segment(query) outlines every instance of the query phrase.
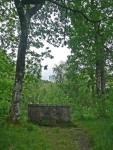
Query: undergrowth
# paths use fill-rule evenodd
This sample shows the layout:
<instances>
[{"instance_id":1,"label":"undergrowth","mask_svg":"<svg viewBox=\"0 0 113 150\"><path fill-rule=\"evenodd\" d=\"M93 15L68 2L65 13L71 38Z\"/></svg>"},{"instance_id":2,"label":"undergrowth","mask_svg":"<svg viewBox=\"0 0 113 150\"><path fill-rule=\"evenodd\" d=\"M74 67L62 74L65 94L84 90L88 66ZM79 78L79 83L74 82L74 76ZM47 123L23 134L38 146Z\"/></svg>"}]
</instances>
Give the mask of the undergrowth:
<instances>
[{"instance_id":1,"label":"undergrowth","mask_svg":"<svg viewBox=\"0 0 113 150\"><path fill-rule=\"evenodd\" d=\"M17 124L9 122L5 122L0 125L0 150L54 150L63 150L63 149L67 150L72 149L70 150L75 150L75 149L79 150L79 144L76 142L75 144L75 139L77 139L76 129L72 127L73 128L69 128L53 127L54 128L48 127L49 128L42 126L44 127L41 127L32 123L28 122L20 122Z\"/></svg>"},{"instance_id":2,"label":"undergrowth","mask_svg":"<svg viewBox=\"0 0 113 150\"><path fill-rule=\"evenodd\" d=\"M79 120L79 123L82 124L82 128L83 127L87 130L89 134L89 138L90 144L92 148L92 150L113 150L113 120L111 119L99 118L101 119L97 119L87 120L85 119Z\"/></svg>"}]
</instances>

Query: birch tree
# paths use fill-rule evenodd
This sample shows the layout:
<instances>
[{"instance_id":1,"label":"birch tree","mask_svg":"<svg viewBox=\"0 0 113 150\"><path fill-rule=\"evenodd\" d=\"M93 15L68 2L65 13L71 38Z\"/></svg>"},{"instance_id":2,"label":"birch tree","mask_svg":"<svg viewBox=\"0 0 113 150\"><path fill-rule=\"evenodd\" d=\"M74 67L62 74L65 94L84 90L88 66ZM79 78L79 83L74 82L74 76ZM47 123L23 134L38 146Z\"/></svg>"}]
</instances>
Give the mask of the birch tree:
<instances>
[{"instance_id":1,"label":"birch tree","mask_svg":"<svg viewBox=\"0 0 113 150\"><path fill-rule=\"evenodd\" d=\"M1 26L0 28L2 32L1 37L1 43L5 48L6 49L10 48L13 50L12 53L17 49L17 53L16 71L15 76L14 87L12 96L12 100L9 115L10 119L14 121L18 120L20 117L20 107L22 96L22 88L24 79L25 69L25 58L27 54L27 52L30 48L32 46L38 48L44 46L40 39L45 39L51 44L58 47L60 45L66 44L65 43L65 24L69 22L68 17L67 19L68 13L76 15L77 14L84 18L88 21L96 23L99 22L107 17L105 14L102 18L93 20L78 8L76 9L72 9L71 5L77 1L49 0L14 0L6 1L8 0L3 0L0 2L1 10L1 16L2 16L0 20L4 26ZM18 44L18 49L17 47Z\"/></svg>"}]
</instances>

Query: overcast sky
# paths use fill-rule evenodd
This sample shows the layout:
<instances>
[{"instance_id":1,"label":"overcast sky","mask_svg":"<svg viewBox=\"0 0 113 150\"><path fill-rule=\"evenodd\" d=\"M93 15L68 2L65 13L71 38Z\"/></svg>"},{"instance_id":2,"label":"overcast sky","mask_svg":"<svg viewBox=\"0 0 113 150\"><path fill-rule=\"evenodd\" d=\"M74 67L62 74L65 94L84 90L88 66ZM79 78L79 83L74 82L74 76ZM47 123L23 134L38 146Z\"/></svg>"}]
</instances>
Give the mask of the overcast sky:
<instances>
[{"instance_id":1,"label":"overcast sky","mask_svg":"<svg viewBox=\"0 0 113 150\"><path fill-rule=\"evenodd\" d=\"M63 47L56 48L53 46L46 43L43 45L45 45L43 49L42 49L44 52L45 48L46 47L50 47L52 57L53 56L55 57L53 59L47 58L44 59L42 63L43 67L44 65L48 65L48 69L46 70L43 69L42 72L42 79L47 80L48 80L50 75L52 75L52 69L54 65L55 64L59 64L60 61L66 61L67 59L67 57L70 53L70 49L69 49L65 47L61 48Z\"/></svg>"}]
</instances>

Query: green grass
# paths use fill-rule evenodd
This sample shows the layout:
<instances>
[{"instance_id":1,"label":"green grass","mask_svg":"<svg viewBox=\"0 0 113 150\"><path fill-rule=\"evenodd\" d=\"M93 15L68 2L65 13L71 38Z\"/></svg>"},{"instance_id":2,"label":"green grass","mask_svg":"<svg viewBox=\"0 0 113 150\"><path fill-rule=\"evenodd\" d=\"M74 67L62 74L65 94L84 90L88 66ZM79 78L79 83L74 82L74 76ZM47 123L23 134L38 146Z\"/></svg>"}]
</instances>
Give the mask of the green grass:
<instances>
[{"instance_id":1,"label":"green grass","mask_svg":"<svg viewBox=\"0 0 113 150\"><path fill-rule=\"evenodd\" d=\"M4 124L0 126L0 150L64 150L62 149L69 150L79 150L79 144L74 140L78 138L76 132L76 128L72 127L65 128L59 127L41 127L28 122L14 124L12 123L5 122Z\"/></svg>"},{"instance_id":2,"label":"green grass","mask_svg":"<svg viewBox=\"0 0 113 150\"><path fill-rule=\"evenodd\" d=\"M40 126L51 127L73 127L77 128L79 126L73 121L68 122L64 122L56 123L55 121L55 123L48 120L44 120L34 123ZM54 121L54 120L53 119L53 121Z\"/></svg>"},{"instance_id":3,"label":"green grass","mask_svg":"<svg viewBox=\"0 0 113 150\"><path fill-rule=\"evenodd\" d=\"M14 124L14 123L5 122L4 124L0 125L0 150L64 150L62 149L69 150L80 150L79 145L79 143L74 141L77 141L79 135L76 127L83 128L87 131L90 143L91 150L113 150L113 121L112 119L106 120L108 119L89 119L91 120L86 119L82 120L75 120L75 123L71 122L72 123L66 123L58 124L57 123L55 127L49 127L41 126L28 122L19 122ZM76 126L76 124L80 124L78 125Z\"/></svg>"},{"instance_id":4,"label":"green grass","mask_svg":"<svg viewBox=\"0 0 113 150\"><path fill-rule=\"evenodd\" d=\"M79 123L82 124L83 127L87 130L89 134L89 138L91 146L92 148L93 146L92 150L113 150L113 120L109 119L108 120L106 119L96 119L94 120L80 120Z\"/></svg>"}]
</instances>

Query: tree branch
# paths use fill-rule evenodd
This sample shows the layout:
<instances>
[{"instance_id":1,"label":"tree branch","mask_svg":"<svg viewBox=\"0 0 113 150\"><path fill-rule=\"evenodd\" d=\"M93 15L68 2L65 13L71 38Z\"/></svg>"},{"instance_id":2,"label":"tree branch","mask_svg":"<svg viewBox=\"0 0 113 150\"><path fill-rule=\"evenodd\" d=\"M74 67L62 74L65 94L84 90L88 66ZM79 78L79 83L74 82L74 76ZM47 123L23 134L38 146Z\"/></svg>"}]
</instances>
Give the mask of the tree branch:
<instances>
[{"instance_id":1,"label":"tree branch","mask_svg":"<svg viewBox=\"0 0 113 150\"><path fill-rule=\"evenodd\" d=\"M41 4L40 2L40 5L36 5L29 10L30 19L38 10L40 10L41 9L45 2L44 0Z\"/></svg>"},{"instance_id":2,"label":"tree branch","mask_svg":"<svg viewBox=\"0 0 113 150\"><path fill-rule=\"evenodd\" d=\"M76 10L70 8L65 5L61 4L54 0L23 0L20 2L24 5L31 4L38 5L44 3L46 1L50 2L57 5L58 6L59 6L65 9L69 10L75 14L78 13L82 15L86 20L94 23L100 22L108 17L106 16L103 18L99 20L92 20L85 15L82 11ZM19 1L21 0L17 0ZM35 11L35 10L34 9L34 11Z\"/></svg>"},{"instance_id":3,"label":"tree branch","mask_svg":"<svg viewBox=\"0 0 113 150\"><path fill-rule=\"evenodd\" d=\"M17 9L18 14L20 21L21 27L23 24L23 20L27 19L25 17L25 16L24 12L23 7L20 0L14 0L15 5Z\"/></svg>"},{"instance_id":4,"label":"tree branch","mask_svg":"<svg viewBox=\"0 0 113 150\"><path fill-rule=\"evenodd\" d=\"M59 6L68 10L69 10L75 14L78 13L80 14L87 20L94 23L100 22L106 18L108 17L105 17L99 20L92 20L90 19L82 12L81 11L72 9L64 5L58 3L58 2L51 0L46 0L48 1Z\"/></svg>"},{"instance_id":5,"label":"tree branch","mask_svg":"<svg viewBox=\"0 0 113 150\"><path fill-rule=\"evenodd\" d=\"M20 2L24 5L31 4L36 4L37 5L42 3L46 1L44 0L23 0Z\"/></svg>"},{"instance_id":6,"label":"tree branch","mask_svg":"<svg viewBox=\"0 0 113 150\"><path fill-rule=\"evenodd\" d=\"M69 10L75 14L78 13L82 15L86 20L94 23L100 22L108 17L106 16L103 18L99 20L92 20L86 16L83 12L79 10L75 10L64 5L57 2L58 1L50 0L23 0L20 2L24 5L30 4L37 5L44 3L46 1L50 2L65 9ZM32 7L35 8L35 9L36 10L32 10L32 12L36 12L37 9L36 8L37 7ZM39 7L38 11L40 9ZM19 1L21 0L16 0Z\"/></svg>"}]
</instances>

